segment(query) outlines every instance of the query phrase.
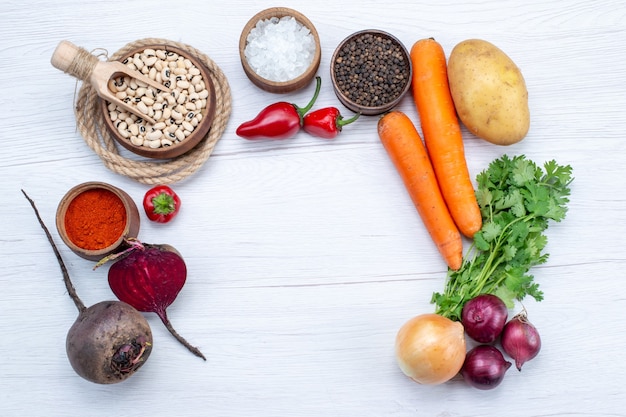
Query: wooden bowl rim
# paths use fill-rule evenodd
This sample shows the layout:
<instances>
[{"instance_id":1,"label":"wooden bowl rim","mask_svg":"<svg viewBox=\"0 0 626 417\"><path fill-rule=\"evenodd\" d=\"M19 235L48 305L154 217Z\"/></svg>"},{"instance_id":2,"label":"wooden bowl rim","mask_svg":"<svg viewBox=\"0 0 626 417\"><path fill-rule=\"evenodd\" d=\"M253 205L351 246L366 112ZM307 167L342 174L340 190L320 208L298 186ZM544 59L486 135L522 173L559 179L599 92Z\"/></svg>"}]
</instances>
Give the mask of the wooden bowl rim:
<instances>
[{"instance_id":1,"label":"wooden bowl rim","mask_svg":"<svg viewBox=\"0 0 626 417\"><path fill-rule=\"evenodd\" d=\"M158 159L171 159L182 155L194 148L206 136L210 129L214 119L216 110L216 96L215 87L209 73L209 70L203 62L195 55L185 50L178 47L165 44L148 45L140 46L132 50L119 59L121 61L133 55L146 49L152 49L169 51L174 52L190 60L200 71L209 94L207 101L207 106L200 112L203 116L195 130L187 137L182 141L174 145L166 147L152 148L134 145L130 141L119 134L109 116L108 103L105 99L99 98L106 128L116 141L126 149L138 155L149 158Z\"/></svg>"},{"instance_id":2,"label":"wooden bowl rim","mask_svg":"<svg viewBox=\"0 0 626 417\"><path fill-rule=\"evenodd\" d=\"M363 29L349 35L340 42L334 51L331 58L330 71L331 81L336 95L341 102L348 108L353 111L366 115L379 115L389 110L397 105L409 91L411 87L412 70L412 66L409 52L405 45L396 37L388 32L377 29ZM343 92L338 88L334 68L335 63L337 56L344 45L352 39L368 33L380 35L387 37L398 45L407 59L407 82L402 91L395 99L383 105L374 107L358 105L343 94Z\"/></svg>"},{"instance_id":3,"label":"wooden bowl rim","mask_svg":"<svg viewBox=\"0 0 626 417\"><path fill-rule=\"evenodd\" d=\"M321 43L317 30L311 21L303 14L293 9L285 7L272 7L261 11L254 15L247 23L244 27L241 33L239 43L239 53L242 66L247 76L256 86L267 91L277 93L283 93L295 91L307 85L314 77L319 67L321 60ZM280 82L269 80L257 74L250 66L245 56L245 50L248 35L259 21L273 17L281 18L287 16L293 17L301 24L308 28L313 36L316 48L312 62L306 70L299 76L291 80Z\"/></svg>"}]
</instances>

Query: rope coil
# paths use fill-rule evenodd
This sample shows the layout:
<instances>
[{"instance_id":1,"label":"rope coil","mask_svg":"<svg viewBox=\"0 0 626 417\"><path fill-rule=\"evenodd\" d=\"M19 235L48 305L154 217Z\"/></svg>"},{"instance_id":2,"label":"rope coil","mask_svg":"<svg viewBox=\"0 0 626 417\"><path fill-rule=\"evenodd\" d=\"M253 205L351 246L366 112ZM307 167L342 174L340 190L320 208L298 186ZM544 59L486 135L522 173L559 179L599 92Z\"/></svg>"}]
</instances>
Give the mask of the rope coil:
<instances>
[{"instance_id":1,"label":"rope coil","mask_svg":"<svg viewBox=\"0 0 626 417\"><path fill-rule=\"evenodd\" d=\"M204 138L190 151L178 157L161 161L142 161L121 156L115 140L107 130L103 113L99 108L99 98L96 92L89 83L83 83L76 100L75 112L78 128L87 145L98 155L108 169L114 172L131 178L141 183L152 185L159 184L170 184L183 180L197 171L209 158L217 142L221 138L230 117L232 105L230 87L227 79L219 67L206 55L200 51L188 45L167 40L154 38L146 38L129 43L111 56L109 60L120 60L133 50L143 47L159 45L164 47L171 46L177 47L192 54L206 66L215 88L216 102L215 116L210 129Z\"/></svg>"}]
</instances>

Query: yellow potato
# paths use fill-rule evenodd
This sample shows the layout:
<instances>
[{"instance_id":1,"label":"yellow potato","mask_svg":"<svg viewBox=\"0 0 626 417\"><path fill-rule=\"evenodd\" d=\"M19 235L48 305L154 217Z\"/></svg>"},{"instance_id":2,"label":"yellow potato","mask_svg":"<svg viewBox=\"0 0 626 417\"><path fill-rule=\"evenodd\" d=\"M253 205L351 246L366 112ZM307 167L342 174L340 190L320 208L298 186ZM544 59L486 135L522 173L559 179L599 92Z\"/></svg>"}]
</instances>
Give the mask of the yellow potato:
<instances>
[{"instance_id":1,"label":"yellow potato","mask_svg":"<svg viewBox=\"0 0 626 417\"><path fill-rule=\"evenodd\" d=\"M461 42L453 48L448 61L448 75L451 93L459 118L471 133L489 142L500 145L510 145L521 141L527 134L530 124L530 116L528 104L528 93L522 73L514 62L502 51L494 45L484 40L470 39Z\"/></svg>"}]
</instances>

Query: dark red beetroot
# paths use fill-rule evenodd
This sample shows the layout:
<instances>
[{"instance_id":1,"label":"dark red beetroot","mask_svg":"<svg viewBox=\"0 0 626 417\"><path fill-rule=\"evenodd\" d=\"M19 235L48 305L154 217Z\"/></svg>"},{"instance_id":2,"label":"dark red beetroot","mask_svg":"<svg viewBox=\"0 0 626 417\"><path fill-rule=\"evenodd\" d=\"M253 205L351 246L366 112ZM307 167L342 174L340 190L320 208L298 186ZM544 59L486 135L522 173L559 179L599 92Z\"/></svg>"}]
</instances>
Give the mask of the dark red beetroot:
<instances>
[{"instance_id":1,"label":"dark red beetroot","mask_svg":"<svg viewBox=\"0 0 626 417\"><path fill-rule=\"evenodd\" d=\"M78 317L68 332L66 343L66 352L71 365L77 374L85 379L95 383L106 384L118 383L125 380L132 375L143 365L150 355L152 347L152 332L144 316L131 306L120 301L104 301L87 308L78 296L70 279L68 271L48 229L41 218L33 200L22 190L24 195L31 205L52 247L61 269L67 291L79 311Z\"/></svg>"},{"instance_id":2,"label":"dark red beetroot","mask_svg":"<svg viewBox=\"0 0 626 417\"><path fill-rule=\"evenodd\" d=\"M120 300L129 304L141 312L155 312L172 335L195 355L205 360L206 359L199 349L191 345L180 335L173 328L167 316L166 308L173 303L186 282L187 270L184 260L174 248L168 245L143 244L135 239L129 239L130 248L121 253L100 261L97 266L103 264L108 259L118 259L111 266L108 272L109 284L113 292Z\"/></svg>"},{"instance_id":3,"label":"dark red beetroot","mask_svg":"<svg viewBox=\"0 0 626 417\"><path fill-rule=\"evenodd\" d=\"M144 316L131 306L120 301L103 301L83 310L68 332L66 343L66 349L70 363L75 371L82 377L90 381L98 383L116 383L125 379L142 366L151 352L152 346L152 335L148 324Z\"/></svg>"}]
</instances>

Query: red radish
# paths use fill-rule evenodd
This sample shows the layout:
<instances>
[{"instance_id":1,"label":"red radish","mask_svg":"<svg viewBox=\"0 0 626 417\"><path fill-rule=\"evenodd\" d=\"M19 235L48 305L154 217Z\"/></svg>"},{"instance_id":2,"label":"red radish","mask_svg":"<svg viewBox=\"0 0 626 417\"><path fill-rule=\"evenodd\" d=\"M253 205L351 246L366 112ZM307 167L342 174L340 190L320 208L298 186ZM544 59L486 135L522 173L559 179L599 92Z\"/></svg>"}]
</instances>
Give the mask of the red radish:
<instances>
[{"instance_id":1,"label":"red radish","mask_svg":"<svg viewBox=\"0 0 626 417\"><path fill-rule=\"evenodd\" d=\"M155 312L172 335L195 355L205 360L205 356L196 347L192 346L174 330L167 316L166 310L174 301L186 282L187 270L186 265L182 257L172 246L164 245L144 244L135 239L130 239L126 242L131 246L127 250L104 259L98 263L96 267L110 259L119 259L112 264L108 272L108 280L111 289L118 299L129 304L142 312Z\"/></svg>"},{"instance_id":2,"label":"red radish","mask_svg":"<svg viewBox=\"0 0 626 417\"><path fill-rule=\"evenodd\" d=\"M152 349L152 335L150 327L144 316L132 306L120 301L103 301L87 308L78 296L69 276L67 269L49 231L41 218L33 200L22 190L24 195L31 205L40 224L53 250L61 269L66 290L80 313L68 332L66 340L66 352L72 368L78 375L91 382L102 384L111 384L123 381L130 377L147 361Z\"/></svg>"}]
</instances>

